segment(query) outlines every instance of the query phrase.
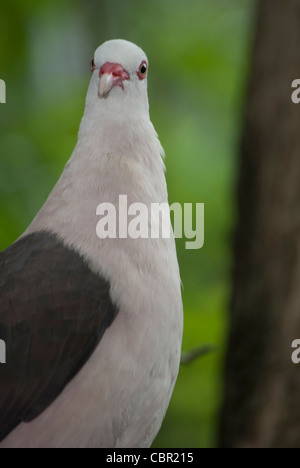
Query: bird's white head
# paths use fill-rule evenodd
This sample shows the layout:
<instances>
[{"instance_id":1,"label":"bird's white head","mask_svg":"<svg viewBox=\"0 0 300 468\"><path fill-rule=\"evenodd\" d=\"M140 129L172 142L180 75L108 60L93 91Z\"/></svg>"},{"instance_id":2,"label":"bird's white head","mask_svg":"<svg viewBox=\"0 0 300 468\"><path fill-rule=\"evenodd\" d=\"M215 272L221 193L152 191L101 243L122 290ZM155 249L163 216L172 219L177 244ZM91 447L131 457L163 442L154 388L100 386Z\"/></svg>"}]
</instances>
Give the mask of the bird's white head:
<instances>
[{"instance_id":1,"label":"bird's white head","mask_svg":"<svg viewBox=\"0 0 300 468\"><path fill-rule=\"evenodd\" d=\"M104 43L97 49L91 62L93 76L92 77L87 98L87 103L99 109L106 110L118 109L122 105L129 106L132 111L140 109L144 111L148 111L147 81L148 67L148 60L146 55L141 48L130 42L123 40L112 40Z\"/></svg>"}]
</instances>

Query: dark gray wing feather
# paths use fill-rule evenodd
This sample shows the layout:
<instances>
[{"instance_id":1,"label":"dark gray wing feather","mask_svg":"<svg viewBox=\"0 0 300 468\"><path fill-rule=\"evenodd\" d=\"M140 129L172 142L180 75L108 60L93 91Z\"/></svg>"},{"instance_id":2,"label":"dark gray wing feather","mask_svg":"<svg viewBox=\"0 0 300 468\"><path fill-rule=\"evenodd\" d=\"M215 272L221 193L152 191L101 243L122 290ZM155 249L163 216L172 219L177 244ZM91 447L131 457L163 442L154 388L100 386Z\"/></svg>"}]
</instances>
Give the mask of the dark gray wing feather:
<instances>
[{"instance_id":1,"label":"dark gray wing feather","mask_svg":"<svg viewBox=\"0 0 300 468\"><path fill-rule=\"evenodd\" d=\"M67 247L53 235L45 232L39 232L24 237L0 254L0 338L6 342L6 364L0 364L0 441L21 421L29 421L39 415L58 395L84 364L95 349L105 331L111 324L118 312L110 297L110 286L108 282L91 271L81 256L72 249Z\"/></svg>"}]
</instances>

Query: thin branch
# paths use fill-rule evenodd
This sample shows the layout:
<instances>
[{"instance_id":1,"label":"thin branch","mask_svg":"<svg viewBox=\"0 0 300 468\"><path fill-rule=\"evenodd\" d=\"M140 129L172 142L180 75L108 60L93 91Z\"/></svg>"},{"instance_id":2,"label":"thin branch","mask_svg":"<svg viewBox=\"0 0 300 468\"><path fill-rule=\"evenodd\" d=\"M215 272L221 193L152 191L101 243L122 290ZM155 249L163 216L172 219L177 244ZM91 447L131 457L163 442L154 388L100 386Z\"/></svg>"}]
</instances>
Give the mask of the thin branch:
<instances>
[{"instance_id":1,"label":"thin branch","mask_svg":"<svg viewBox=\"0 0 300 468\"><path fill-rule=\"evenodd\" d=\"M205 345L190 351L183 353L181 357L181 365L184 365L189 364L193 362L199 358L204 356L216 350L216 346L212 345Z\"/></svg>"}]
</instances>

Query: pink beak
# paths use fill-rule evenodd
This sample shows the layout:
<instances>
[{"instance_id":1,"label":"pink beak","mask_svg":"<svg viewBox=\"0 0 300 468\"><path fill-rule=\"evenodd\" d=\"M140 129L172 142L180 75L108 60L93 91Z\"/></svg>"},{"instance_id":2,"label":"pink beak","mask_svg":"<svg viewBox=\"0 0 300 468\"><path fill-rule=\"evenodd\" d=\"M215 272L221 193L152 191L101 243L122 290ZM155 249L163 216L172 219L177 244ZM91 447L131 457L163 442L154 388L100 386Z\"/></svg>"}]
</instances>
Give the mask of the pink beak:
<instances>
[{"instance_id":1,"label":"pink beak","mask_svg":"<svg viewBox=\"0 0 300 468\"><path fill-rule=\"evenodd\" d=\"M119 64L107 62L101 67L99 74L100 79L99 83L98 94L99 98L102 98L107 95L112 88L118 86L124 89L123 80L129 80L129 75L127 71Z\"/></svg>"}]
</instances>

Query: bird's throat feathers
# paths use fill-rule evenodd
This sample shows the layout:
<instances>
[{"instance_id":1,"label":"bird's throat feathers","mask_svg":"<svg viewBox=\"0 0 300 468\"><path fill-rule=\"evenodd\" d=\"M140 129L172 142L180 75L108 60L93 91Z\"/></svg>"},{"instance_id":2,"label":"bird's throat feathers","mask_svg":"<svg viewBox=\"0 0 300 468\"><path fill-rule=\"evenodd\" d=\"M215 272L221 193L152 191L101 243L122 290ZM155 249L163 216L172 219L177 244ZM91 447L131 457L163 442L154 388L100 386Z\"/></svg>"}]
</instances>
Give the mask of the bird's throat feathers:
<instances>
[{"instance_id":1,"label":"bird's throat feathers","mask_svg":"<svg viewBox=\"0 0 300 468\"><path fill-rule=\"evenodd\" d=\"M125 159L130 160L134 160L144 165L146 169L155 169L164 173L164 152L150 118L149 113L148 98L144 104L135 105L134 101L130 105L125 91L118 87L112 90L108 98L100 99L91 96L95 91L96 85L92 80L88 93L85 110L81 123L78 136L78 142L72 158L79 156L86 155L89 159L93 157L97 159L105 157L115 158L120 161Z\"/></svg>"},{"instance_id":2,"label":"bird's throat feathers","mask_svg":"<svg viewBox=\"0 0 300 468\"><path fill-rule=\"evenodd\" d=\"M149 118L149 106L147 88L147 80L137 86L133 81L129 80L125 81L122 87L114 87L106 96L99 100L98 92L99 86L99 77L93 73L87 93L85 111L84 116L90 118L102 118L106 116L112 117L116 120L130 118L133 114L142 118L146 116Z\"/></svg>"}]
</instances>

